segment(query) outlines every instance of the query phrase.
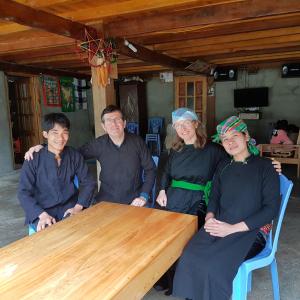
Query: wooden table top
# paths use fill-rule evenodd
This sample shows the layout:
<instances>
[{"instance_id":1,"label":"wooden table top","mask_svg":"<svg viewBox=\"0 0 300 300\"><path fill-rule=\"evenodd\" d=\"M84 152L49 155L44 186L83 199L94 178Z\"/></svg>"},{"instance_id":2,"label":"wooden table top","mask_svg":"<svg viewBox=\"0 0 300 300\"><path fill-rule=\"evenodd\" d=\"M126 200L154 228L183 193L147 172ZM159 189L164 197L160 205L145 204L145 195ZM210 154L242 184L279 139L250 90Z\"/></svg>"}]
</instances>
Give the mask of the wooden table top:
<instances>
[{"instance_id":1,"label":"wooden table top","mask_svg":"<svg viewBox=\"0 0 300 300\"><path fill-rule=\"evenodd\" d=\"M113 299L128 300L141 299L152 286L180 255L184 246L197 229L197 218L193 216L152 209L103 202L90 208L75 216L60 222L42 232L26 237L0 249L0 299L99 299L104 300Z\"/></svg>"}]
</instances>

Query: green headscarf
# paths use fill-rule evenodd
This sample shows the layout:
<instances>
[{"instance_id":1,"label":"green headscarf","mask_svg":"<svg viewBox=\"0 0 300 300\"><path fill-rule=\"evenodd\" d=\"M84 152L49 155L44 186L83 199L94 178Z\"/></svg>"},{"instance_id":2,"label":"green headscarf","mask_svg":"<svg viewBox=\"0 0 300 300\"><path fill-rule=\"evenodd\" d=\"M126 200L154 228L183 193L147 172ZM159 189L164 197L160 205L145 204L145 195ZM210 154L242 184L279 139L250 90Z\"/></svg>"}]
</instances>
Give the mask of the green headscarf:
<instances>
[{"instance_id":1,"label":"green headscarf","mask_svg":"<svg viewBox=\"0 0 300 300\"><path fill-rule=\"evenodd\" d=\"M234 131L236 131L245 133L249 135L247 128L247 126L245 122L236 116L231 116L219 124L216 128L217 129L217 133L212 137L214 142L221 143L221 136L227 132L228 131L236 130ZM254 139L250 138L248 142L248 150L251 154L258 155L259 155L259 151L255 145L256 145L256 143Z\"/></svg>"}]
</instances>

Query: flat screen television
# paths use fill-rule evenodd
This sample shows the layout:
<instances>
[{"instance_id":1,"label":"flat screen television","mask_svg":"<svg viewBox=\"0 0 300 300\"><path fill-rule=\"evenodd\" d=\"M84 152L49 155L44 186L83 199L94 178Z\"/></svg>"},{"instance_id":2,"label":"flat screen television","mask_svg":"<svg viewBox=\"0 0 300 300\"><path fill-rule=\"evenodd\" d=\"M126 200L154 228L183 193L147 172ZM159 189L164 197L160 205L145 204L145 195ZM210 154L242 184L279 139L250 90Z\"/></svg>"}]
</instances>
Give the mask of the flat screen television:
<instances>
[{"instance_id":1,"label":"flat screen television","mask_svg":"<svg viewBox=\"0 0 300 300\"><path fill-rule=\"evenodd\" d=\"M268 106L268 87L258 87L260 88L255 88L235 89L234 92L234 107L238 108L239 107L257 107Z\"/></svg>"}]
</instances>

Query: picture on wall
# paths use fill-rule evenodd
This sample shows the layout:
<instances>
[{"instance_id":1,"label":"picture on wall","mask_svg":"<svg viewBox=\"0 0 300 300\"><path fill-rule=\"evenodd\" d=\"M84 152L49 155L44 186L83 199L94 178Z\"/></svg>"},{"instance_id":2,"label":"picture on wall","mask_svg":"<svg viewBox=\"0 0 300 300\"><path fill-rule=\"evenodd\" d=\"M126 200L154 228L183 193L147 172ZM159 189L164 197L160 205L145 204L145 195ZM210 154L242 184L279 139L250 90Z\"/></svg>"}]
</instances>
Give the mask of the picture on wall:
<instances>
[{"instance_id":1,"label":"picture on wall","mask_svg":"<svg viewBox=\"0 0 300 300\"><path fill-rule=\"evenodd\" d=\"M60 80L61 94L62 112L74 112L75 110L75 105L73 79L72 77L61 77Z\"/></svg>"},{"instance_id":2,"label":"picture on wall","mask_svg":"<svg viewBox=\"0 0 300 300\"><path fill-rule=\"evenodd\" d=\"M61 102L60 83L58 77L46 75L45 74L42 78L43 93L43 97L45 106L54 107L59 107L61 106Z\"/></svg>"},{"instance_id":3,"label":"picture on wall","mask_svg":"<svg viewBox=\"0 0 300 300\"><path fill-rule=\"evenodd\" d=\"M75 98L75 106L76 110L87 110L87 89L89 88L85 79L77 79L75 78L74 77L73 82L75 93L74 92Z\"/></svg>"}]
</instances>

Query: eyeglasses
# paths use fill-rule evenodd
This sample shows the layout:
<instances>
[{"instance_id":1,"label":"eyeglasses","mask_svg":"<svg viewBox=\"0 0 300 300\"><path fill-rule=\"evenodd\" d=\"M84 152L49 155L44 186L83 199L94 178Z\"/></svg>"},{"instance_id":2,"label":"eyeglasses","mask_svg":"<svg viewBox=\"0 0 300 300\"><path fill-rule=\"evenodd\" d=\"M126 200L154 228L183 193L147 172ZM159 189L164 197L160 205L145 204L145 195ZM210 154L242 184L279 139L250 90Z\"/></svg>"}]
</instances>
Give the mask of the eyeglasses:
<instances>
[{"instance_id":1,"label":"eyeglasses","mask_svg":"<svg viewBox=\"0 0 300 300\"><path fill-rule=\"evenodd\" d=\"M187 128L191 128L193 124L193 121L189 120L184 120L186 121L175 122L177 123L173 124L173 128L176 130L181 128L185 129Z\"/></svg>"},{"instance_id":2,"label":"eyeglasses","mask_svg":"<svg viewBox=\"0 0 300 300\"><path fill-rule=\"evenodd\" d=\"M115 123L119 124L123 123L123 119L121 118L117 118L111 119L113 118L108 118L104 120L104 123L110 125L114 124Z\"/></svg>"}]
</instances>

